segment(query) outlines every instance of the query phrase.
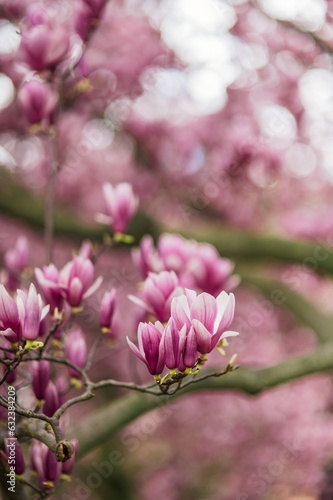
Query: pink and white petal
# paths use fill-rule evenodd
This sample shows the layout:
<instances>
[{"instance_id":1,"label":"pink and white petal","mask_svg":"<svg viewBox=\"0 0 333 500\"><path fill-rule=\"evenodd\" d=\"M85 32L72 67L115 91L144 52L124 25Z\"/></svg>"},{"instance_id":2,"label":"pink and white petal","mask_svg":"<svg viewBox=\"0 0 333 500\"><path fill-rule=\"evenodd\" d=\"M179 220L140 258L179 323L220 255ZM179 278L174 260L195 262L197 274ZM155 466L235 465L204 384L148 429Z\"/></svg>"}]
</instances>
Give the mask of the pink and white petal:
<instances>
[{"instance_id":1,"label":"pink and white petal","mask_svg":"<svg viewBox=\"0 0 333 500\"><path fill-rule=\"evenodd\" d=\"M154 325L151 324L153 323L150 323L155 329L160 337L161 339L165 329L163 325L160 321L156 321Z\"/></svg>"},{"instance_id":2,"label":"pink and white petal","mask_svg":"<svg viewBox=\"0 0 333 500\"><path fill-rule=\"evenodd\" d=\"M154 315L154 313L153 309L148 306L143 300L133 295L128 295L128 299L133 303L141 307L147 311L150 314Z\"/></svg>"},{"instance_id":3,"label":"pink and white petal","mask_svg":"<svg viewBox=\"0 0 333 500\"><path fill-rule=\"evenodd\" d=\"M103 277L99 276L101 277L98 277L88 290L87 290L83 296L83 299L85 299L91 296L100 286L103 281Z\"/></svg>"},{"instance_id":4,"label":"pink and white petal","mask_svg":"<svg viewBox=\"0 0 333 500\"><path fill-rule=\"evenodd\" d=\"M229 298L229 296L227 292L223 291L217 296L216 300L217 308L217 315L215 321L214 327L214 331L216 331L221 320L223 316L225 310L228 304Z\"/></svg>"},{"instance_id":5,"label":"pink and white petal","mask_svg":"<svg viewBox=\"0 0 333 500\"><path fill-rule=\"evenodd\" d=\"M159 353L158 360L156 368L156 374L161 374L163 370L165 365L164 358L164 349L165 349L163 340L162 339L159 345Z\"/></svg>"},{"instance_id":6,"label":"pink and white petal","mask_svg":"<svg viewBox=\"0 0 333 500\"><path fill-rule=\"evenodd\" d=\"M155 310L159 312L164 310L165 304L165 298L163 294L154 284L152 280L148 278L145 282L144 284L143 291L144 296L147 301Z\"/></svg>"},{"instance_id":7,"label":"pink and white petal","mask_svg":"<svg viewBox=\"0 0 333 500\"><path fill-rule=\"evenodd\" d=\"M83 286L81 282L78 277L74 277L71 281L67 292L68 294L68 300L70 304L74 307L75 307L79 306L83 298Z\"/></svg>"},{"instance_id":8,"label":"pink and white petal","mask_svg":"<svg viewBox=\"0 0 333 500\"><path fill-rule=\"evenodd\" d=\"M193 328L192 326L186 338L186 342L183 357L184 366L192 368L194 365L196 361L197 357L197 348L196 335Z\"/></svg>"},{"instance_id":9,"label":"pink and white petal","mask_svg":"<svg viewBox=\"0 0 333 500\"><path fill-rule=\"evenodd\" d=\"M192 319L192 324L196 337L197 349L200 353L205 354L210 352L212 348L211 347L212 336L211 334L207 329L199 320L195 319L193 321Z\"/></svg>"},{"instance_id":10,"label":"pink and white petal","mask_svg":"<svg viewBox=\"0 0 333 500\"><path fill-rule=\"evenodd\" d=\"M239 333L234 331L227 331L222 334L222 336L218 331L212 338L212 343L211 348L212 350L221 339L233 336L235 336L239 335Z\"/></svg>"},{"instance_id":11,"label":"pink and white petal","mask_svg":"<svg viewBox=\"0 0 333 500\"><path fill-rule=\"evenodd\" d=\"M47 305L42 308L41 315L41 321L45 318L48 313L50 309L50 305L49 304Z\"/></svg>"},{"instance_id":12,"label":"pink and white petal","mask_svg":"<svg viewBox=\"0 0 333 500\"><path fill-rule=\"evenodd\" d=\"M219 338L224 338L238 336L239 334L239 332L233 331L225 331L221 337Z\"/></svg>"},{"instance_id":13,"label":"pink and white petal","mask_svg":"<svg viewBox=\"0 0 333 500\"><path fill-rule=\"evenodd\" d=\"M23 299L21 295L25 293L20 290L17 290L17 296L16 301L18 309L21 326L23 327L24 323L25 313L25 301L24 303L25 296ZM21 294L19 293L20 291L21 293Z\"/></svg>"},{"instance_id":14,"label":"pink and white petal","mask_svg":"<svg viewBox=\"0 0 333 500\"><path fill-rule=\"evenodd\" d=\"M190 329L191 324L190 317L190 310L187 298L185 295L181 295L172 299L171 306L171 315L176 322L178 328L181 329L185 323Z\"/></svg>"},{"instance_id":15,"label":"pink and white petal","mask_svg":"<svg viewBox=\"0 0 333 500\"><path fill-rule=\"evenodd\" d=\"M214 327L214 331L221 334L229 327L233 320L235 307L235 297L231 292L229 295L225 292L221 292L221 293L216 300L218 307L218 312L217 317L215 321ZM220 302L217 301L221 296Z\"/></svg>"},{"instance_id":16,"label":"pink and white petal","mask_svg":"<svg viewBox=\"0 0 333 500\"><path fill-rule=\"evenodd\" d=\"M217 314L217 309L216 300L213 296L209 294L204 292L197 296L193 302L191 308L191 320L195 319L200 321L207 329L212 335L214 331L214 324Z\"/></svg>"},{"instance_id":17,"label":"pink and white petal","mask_svg":"<svg viewBox=\"0 0 333 500\"><path fill-rule=\"evenodd\" d=\"M137 347L134 343L130 341L130 340L127 335L126 339L128 344L130 348L137 357L147 365L147 364L146 360Z\"/></svg>"},{"instance_id":18,"label":"pink and white petal","mask_svg":"<svg viewBox=\"0 0 333 500\"><path fill-rule=\"evenodd\" d=\"M185 288L185 292L188 302L190 308L193 302L197 296L197 295L196 291L191 289Z\"/></svg>"}]
</instances>

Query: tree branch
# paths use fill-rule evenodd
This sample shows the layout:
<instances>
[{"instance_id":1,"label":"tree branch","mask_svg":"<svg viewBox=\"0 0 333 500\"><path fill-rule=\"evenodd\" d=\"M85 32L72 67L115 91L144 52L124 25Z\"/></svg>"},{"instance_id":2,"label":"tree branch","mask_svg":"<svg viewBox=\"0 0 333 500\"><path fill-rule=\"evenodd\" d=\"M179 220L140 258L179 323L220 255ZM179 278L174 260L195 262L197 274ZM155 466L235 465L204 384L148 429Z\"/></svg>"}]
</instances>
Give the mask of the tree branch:
<instances>
[{"instance_id":1,"label":"tree branch","mask_svg":"<svg viewBox=\"0 0 333 500\"><path fill-rule=\"evenodd\" d=\"M121 428L150 410L162 407L169 402L180 396L198 391L216 391L227 390L238 391L251 395L257 395L263 391L305 376L332 371L333 367L333 341L320 346L317 350L310 354L300 357L293 358L272 366L258 369L246 368L240 368L236 371L223 377L211 377L194 384L189 384L172 396L168 395L160 398L150 395L137 393L124 396L93 413L78 431L79 449L78 453L81 457L102 444Z\"/></svg>"},{"instance_id":2,"label":"tree branch","mask_svg":"<svg viewBox=\"0 0 333 500\"><path fill-rule=\"evenodd\" d=\"M316 336L319 342L325 342L333 340L331 330L333 323L333 317L327 315L317 309L314 304L307 300L299 294L293 291L288 287L277 281L273 280L268 280L260 276L249 275L241 273L242 284L255 288L275 306L281 306L287 310L297 319L302 323L310 327Z\"/></svg>"}]
</instances>

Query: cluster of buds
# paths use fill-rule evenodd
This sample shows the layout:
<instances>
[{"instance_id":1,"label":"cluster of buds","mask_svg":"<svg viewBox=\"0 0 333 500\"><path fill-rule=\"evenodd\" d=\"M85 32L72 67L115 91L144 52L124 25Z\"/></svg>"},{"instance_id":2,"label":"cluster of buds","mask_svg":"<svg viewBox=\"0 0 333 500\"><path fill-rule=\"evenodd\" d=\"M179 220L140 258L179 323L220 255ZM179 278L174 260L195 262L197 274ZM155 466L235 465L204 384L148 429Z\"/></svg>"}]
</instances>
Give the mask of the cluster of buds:
<instances>
[{"instance_id":1,"label":"cluster of buds","mask_svg":"<svg viewBox=\"0 0 333 500\"><path fill-rule=\"evenodd\" d=\"M230 291L237 286L239 279L237 276L231 276L234 266L234 264L228 259L220 257L217 251L212 245L205 243L199 243L194 240L187 240L179 235L166 233L159 238L156 249L155 248L151 236L146 235L142 240L139 248L133 250L133 258L135 263L145 279L151 271L157 273L164 270L173 271L177 274L180 286L194 289L203 290L215 296L222 290Z\"/></svg>"},{"instance_id":2,"label":"cluster of buds","mask_svg":"<svg viewBox=\"0 0 333 500\"><path fill-rule=\"evenodd\" d=\"M165 366L175 375L176 370L185 375L195 372L206 359L205 355L209 353L227 337L238 335L237 332L227 330L233 321L235 305L234 294L223 291L216 298L205 292L198 295L195 291L186 289L185 293L172 299L171 306L171 316L165 327L158 320L155 324L149 323L140 323L138 329L138 347L127 338L129 346L139 359L145 363L150 373L159 381Z\"/></svg>"}]
</instances>

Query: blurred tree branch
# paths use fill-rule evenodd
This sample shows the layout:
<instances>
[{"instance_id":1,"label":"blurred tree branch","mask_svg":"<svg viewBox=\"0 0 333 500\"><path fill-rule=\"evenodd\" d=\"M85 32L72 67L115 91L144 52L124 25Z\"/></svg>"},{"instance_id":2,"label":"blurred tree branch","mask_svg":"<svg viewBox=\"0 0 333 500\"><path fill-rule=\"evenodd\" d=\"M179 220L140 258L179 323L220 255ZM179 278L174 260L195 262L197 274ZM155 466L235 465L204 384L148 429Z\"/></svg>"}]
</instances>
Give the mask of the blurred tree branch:
<instances>
[{"instance_id":1,"label":"blurred tree branch","mask_svg":"<svg viewBox=\"0 0 333 500\"><path fill-rule=\"evenodd\" d=\"M325 314L321 311L312 303L307 300L302 296L280 282L264 278L260 276L249 275L241 273L242 281L242 285L248 285L255 288L272 303L272 306L281 306L287 310L297 319L302 323L310 327L313 331L320 342L326 342L332 340L332 334L331 330L333 323L333 317Z\"/></svg>"},{"instance_id":2,"label":"blurred tree branch","mask_svg":"<svg viewBox=\"0 0 333 500\"><path fill-rule=\"evenodd\" d=\"M222 227L218 224L205 220L202 224L195 222L190 225L197 229L176 229L179 233L188 238L193 238L214 245L222 256L229 257L233 260L248 261L264 264L272 260L287 262L294 262L312 270L333 274L333 248L331 239L314 243L295 240L289 240L278 237L234 231ZM22 183L18 183L8 171L0 169L0 213L16 218L40 230L44 230L44 203L43 199L29 190ZM88 224L78 218L67 208L56 206L54 213L54 231L57 236L82 240L87 238L96 241L102 241L103 237L108 230L105 226ZM141 211L132 221L128 232L135 237L136 244L144 234L151 234L155 240L162 232L175 230L163 225L163 221L157 221Z\"/></svg>"}]
</instances>

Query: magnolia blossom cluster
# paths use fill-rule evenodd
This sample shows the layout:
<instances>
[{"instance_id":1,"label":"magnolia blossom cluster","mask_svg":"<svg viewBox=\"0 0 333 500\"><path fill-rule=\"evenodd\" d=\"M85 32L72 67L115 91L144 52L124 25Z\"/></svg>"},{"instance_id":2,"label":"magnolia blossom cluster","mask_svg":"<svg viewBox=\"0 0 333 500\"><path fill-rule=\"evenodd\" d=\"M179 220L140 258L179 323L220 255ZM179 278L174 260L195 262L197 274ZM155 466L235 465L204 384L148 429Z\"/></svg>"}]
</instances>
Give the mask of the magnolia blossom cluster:
<instances>
[{"instance_id":1,"label":"magnolia blossom cluster","mask_svg":"<svg viewBox=\"0 0 333 500\"><path fill-rule=\"evenodd\" d=\"M222 290L226 290L230 291L238 285L240 279L236 276L230 276L235 265L228 259L220 257L216 249L211 245L207 243L199 243L194 240L187 240L180 235L164 233L159 239L155 249L152 237L147 234L142 240L139 248L133 250L133 259L135 263L140 270L143 277L147 277L149 272L174 271L178 277L180 286L199 290L203 290L216 296Z\"/></svg>"},{"instance_id":2,"label":"magnolia blossom cluster","mask_svg":"<svg viewBox=\"0 0 333 500\"><path fill-rule=\"evenodd\" d=\"M181 373L189 374L205 361L205 356L209 353L226 337L239 335L233 331L227 331L234 318L235 301L234 294L223 291L216 298L205 292L198 295L194 290L185 289L185 294L174 297L171 302L171 316L165 327L158 320L155 324L149 323L140 323L138 329L138 347L126 337L129 346L137 357L146 364L149 371L159 381L165 366L174 374L176 369Z\"/></svg>"}]
</instances>

